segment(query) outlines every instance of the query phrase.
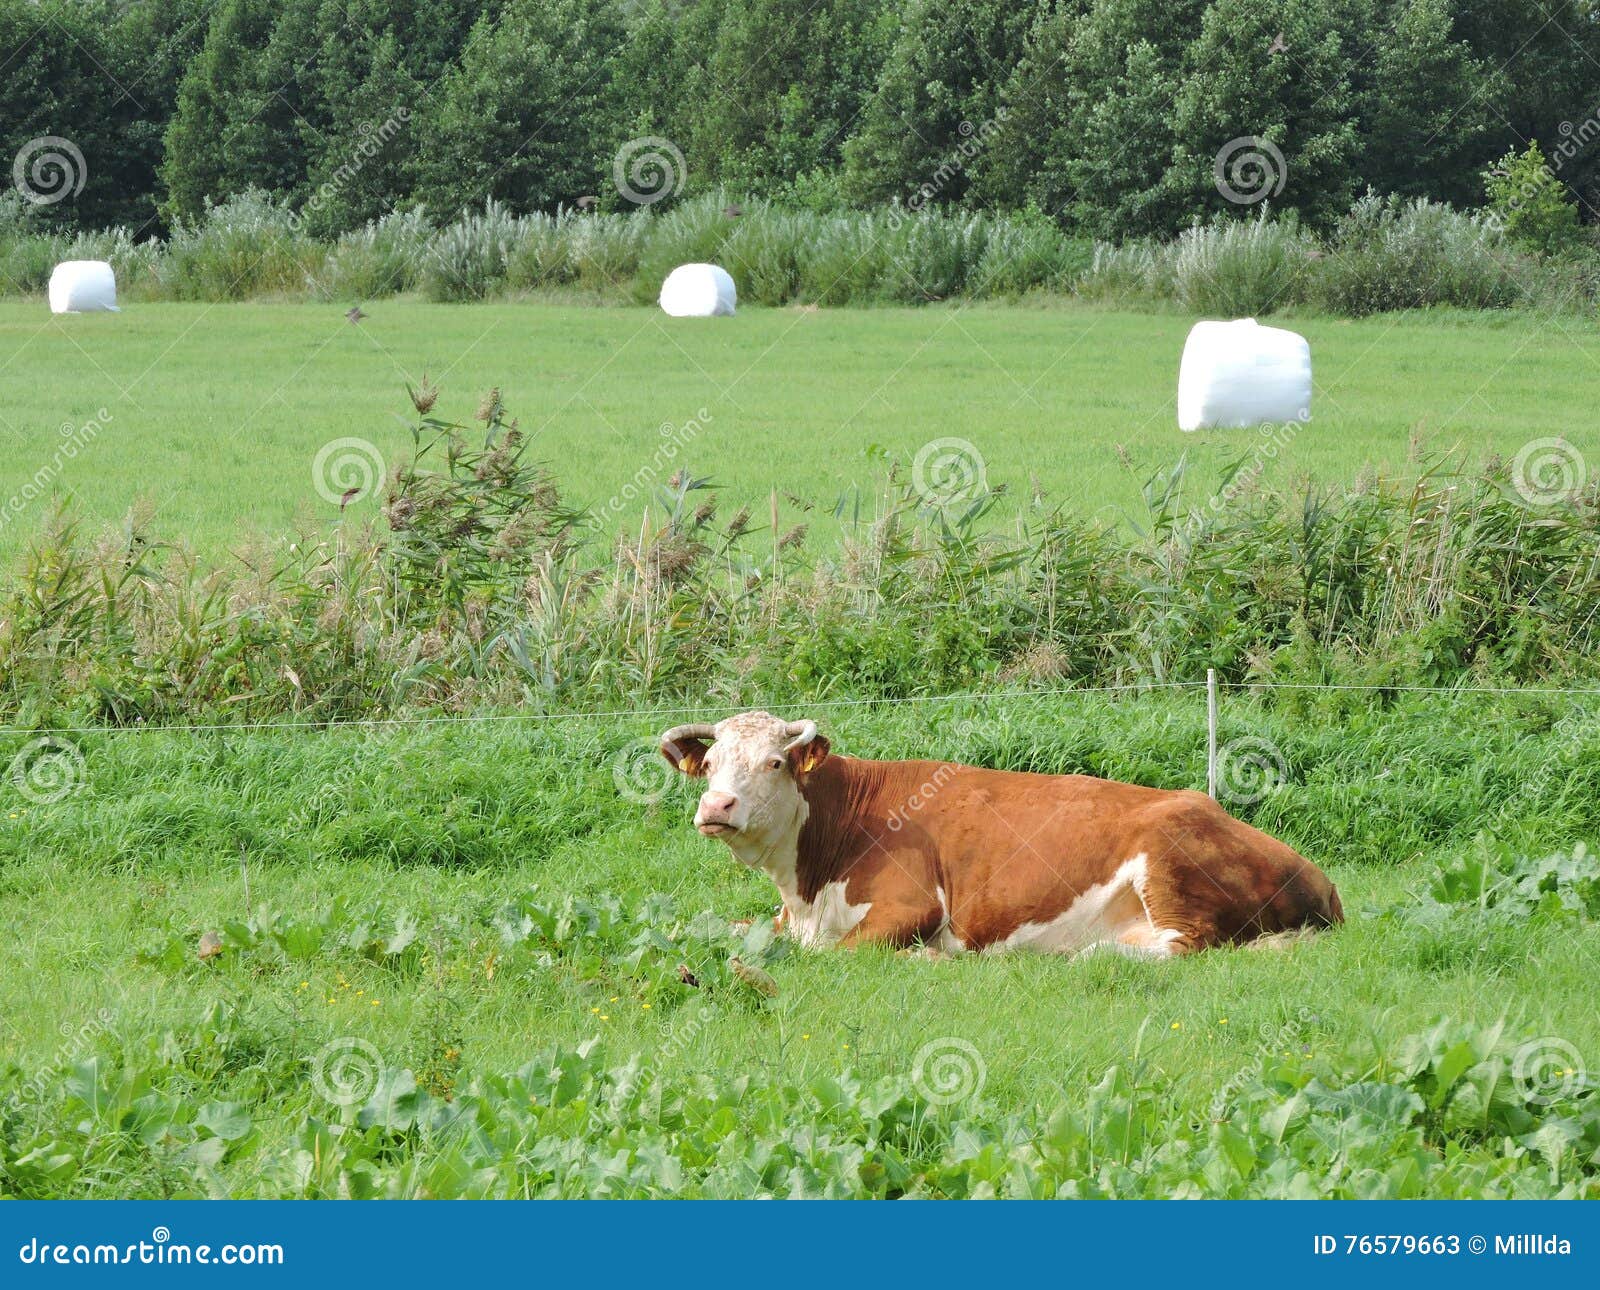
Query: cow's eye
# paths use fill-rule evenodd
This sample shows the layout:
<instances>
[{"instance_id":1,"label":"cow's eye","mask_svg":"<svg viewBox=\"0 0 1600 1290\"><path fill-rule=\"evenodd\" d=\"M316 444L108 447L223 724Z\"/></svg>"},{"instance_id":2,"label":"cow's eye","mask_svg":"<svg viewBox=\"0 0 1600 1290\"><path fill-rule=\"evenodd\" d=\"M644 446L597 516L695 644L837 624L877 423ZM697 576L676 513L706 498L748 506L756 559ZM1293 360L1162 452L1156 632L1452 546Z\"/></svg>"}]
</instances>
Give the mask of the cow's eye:
<instances>
[{"instance_id":1,"label":"cow's eye","mask_svg":"<svg viewBox=\"0 0 1600 1290\"><path fill-rule=\"evenodd\" d=\"M781 757L771 757L768 762L768 768L772 770L778 770L782 769L784 762Z\"/></svg>"}]
</instances>

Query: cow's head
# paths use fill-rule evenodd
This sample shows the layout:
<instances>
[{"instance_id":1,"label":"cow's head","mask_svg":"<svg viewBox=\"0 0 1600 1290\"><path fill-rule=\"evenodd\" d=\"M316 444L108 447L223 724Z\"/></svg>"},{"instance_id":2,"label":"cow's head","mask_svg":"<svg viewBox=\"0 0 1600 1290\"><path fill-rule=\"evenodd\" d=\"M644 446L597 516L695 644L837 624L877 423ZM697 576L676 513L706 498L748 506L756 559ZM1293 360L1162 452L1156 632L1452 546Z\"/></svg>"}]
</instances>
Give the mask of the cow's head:
<instances>
[{"instance_id":1,"label":"cow's head","mask_svg":"<svg viewBox=\"0 0 1600 1290\"><path fill-rule=\"evenodd\" d=\"M827 758L830 746L813 721L787 722L764 712L748 712L713 725L701 723L678 726L666 731L661 738L661 753L684 774L709 780L695 814L695 826L706 836L722 837L738 852L761 852L803 823L806 807L800 788L804 778Z\"/></svg>"}]
</instances>

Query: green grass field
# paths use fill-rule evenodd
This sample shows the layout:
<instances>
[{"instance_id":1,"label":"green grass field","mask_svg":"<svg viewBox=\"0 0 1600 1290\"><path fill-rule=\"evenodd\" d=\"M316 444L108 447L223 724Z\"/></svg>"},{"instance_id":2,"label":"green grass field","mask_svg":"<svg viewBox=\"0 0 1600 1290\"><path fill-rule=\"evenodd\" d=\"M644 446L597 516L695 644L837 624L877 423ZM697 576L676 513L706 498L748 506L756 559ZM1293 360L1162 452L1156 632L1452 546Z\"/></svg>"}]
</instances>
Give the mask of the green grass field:
<instances>
[{"instance_id":1,"label":"green grass field","mask_svg":"<svg viewBox=\"0 0 1600 1290\"><path fill-rule=\"evenodd\" d=\"M47 476L47 490L73 499L91 526L115 524L137 498L155 507L155 532L217 553L241 533L329 523L337 510L312 487L312 464L321 446L344 436L370 440L389 464L409 450L407 385L427 374L444 388L439 413L467 420L484 390L498 384L576 501L602 506L652 460L664 427L704 419L678 463L725 486L729 505L763 501L774 486L823 506L881 483L884 465L867 450L877 444L905 464L930 440L953 435L973 442L986 460L989 479L1025 494L1031 478L1073 510L1114 518L1137 503L1142 479L1187 450L1205 487L1248 440L1240 432L1182 436L1175 426L1176 371L1189 318L1055 306L803 311L748 309L732 320L669 320L653 309L565 307L519 303L443 306L403 299L378 302L358 327L338 307L297 304L133 304L122 315L51 318L40 301L0 304L0 502L15 496L55 456L63 427L79 427L105 408L110 420L81 453ZM1345 484L1365 465L1405 473L1414 433L1433 450L1510 455L1530 439L1563 434L1586 454L1600 449L1588 391L1600 366L1600 330L1582 322L1514 314L1277 320L1311 339L1317 386L1312 420L1271 469ZM0 525L0 554L15 552L37 526L43 503L34 501ZM371 494L354 502L358 518L376 506ZM617 524L637 515L638 504L618 509Z\"/></svg>"},{"instance_id":2,"label":"green grass field","mask_svg":"<svg viewBox=\"0 0 1600 1290\"><path fill-rule=\"evenodd\" d=\"M334 730L76 731L35 783L33 732L0 735L0 1196L932 1195L1600 1196L1600 1015L1600 879L1582 844L1600 842L1600 718L1592 698L1297 691L1224 701L1223 747L1266 749L1275 774L1236 811L1323 865L1341 888L1348 925L1279 952L1220 950L1173 962L799 952L728 928L771 912L776 893L689 826L693 793L654 748L672 712L529 720L527 710ZM497 384L576 501L601 506L652 461L664 425L699 424L679 462L753 504L776 487L822 503L881 484L885 463L949 435L977 445L992 483L1038 484L1071 512L1112 517L1137 507L1140 481L1187 450L1204 488L1251 436L1179 434L1172 405L1186 318L1067 307L744 312L737 319L675 324L653 311L508 303L451 308L398 299L355 328L335 306L138 304L119 316L49 319L37 303L0 305L0 554L13 555L45 515L43 499L5 506L40 476L100 526L147 498L157 533L218 556L237 538L332 524L338 510L313 487L312 460L333 439L369 439L391 464L409 447L407 385L427 374L445 390L437 414L461 420ZM1560 434L1592 458L1600 446L1588 395L1600 331L1567 318L1447 316L1288 321L1311 338L1319 385L1313 416L1271 469L1342 486L1367 470L1416 471L1411 439L1473 459ZM926 756L1191 789L1205 783L1203 691L1178 688L1115 699L1088 693L815 706L837 750L865 756ZM231 667L236 634L214 640L162 599L137 626ZM18 657L54 678L58 602L8 601L38 649ZM89 693L121 682L90 657L70 677ZM131 672L168 668L114 628ZM109 414L73 457L57 449L102 408ZM769 975L770 996L733 971L735 954ZM797 717L811 692L770 697Z\"/></svg>"},{"instance_id":3,"label":"green grass field","mask_svg":"<svg viewBox=\"0 0 1600 1290\"><path fill-rule=\"evenodd\" d=\"M665 718L451 725L323 734L82 735L83 786L55 804L9 799L0 827L0 882L9 933L0 944L0 1014L10 1099L0 1104L0 1191L24 1195L1020 1194L1467 1195L1594 1194L1595 1101L1580 1056L1600 1053L1593 989L1600 930L1581 915L1428 898L1440 872L1497 850L1539 856L1597 835L1600 715L1564 700L1536 697L1262 709L1235 695L1224 707L1223 739L1267 738L1284 753L1284 782L1244 813L1323 863L1342 889L1349 924L1284 952L1218 951L1171 963L1019 956L929 961L880 953L793 953L764 960L778 993L767 999L728 974L722 920L770 912L773 891L689 827L692 791L656 758L650 736ZM838 749L893 757L919 753L1189 787L1204 780L1202 694L819 710ZM932 1042L958 1053L956 1097L915 1061ZM1555 1055L1549 1090L1528 1087L1528 1054ZM203 962L196 951L205 932L222 932L222 953Z\"/></svg>"}]
</instances>

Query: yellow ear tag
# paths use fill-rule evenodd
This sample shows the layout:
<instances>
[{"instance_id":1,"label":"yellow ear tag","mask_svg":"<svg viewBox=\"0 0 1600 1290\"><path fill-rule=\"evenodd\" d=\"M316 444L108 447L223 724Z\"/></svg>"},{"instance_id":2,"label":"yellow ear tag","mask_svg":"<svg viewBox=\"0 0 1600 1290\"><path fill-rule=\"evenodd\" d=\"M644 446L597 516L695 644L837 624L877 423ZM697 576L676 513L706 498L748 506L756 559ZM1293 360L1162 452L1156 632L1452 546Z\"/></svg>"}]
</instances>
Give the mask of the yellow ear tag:
<instances>
[{"instance_id":1,"label":"yellow ear tag","mask_svg":"<svg viewBox=\"0 0 1600 1290\"><path fill-rule=\"evenodd\" d=\"M690 773L692 759L688 756L684 756L678 763L678 769L682 772L686 774Z\"/></svg>"},{"instance_id":2,"label":"yellow ear tag","mask_svg":"<svg viewBox=\"0 0 1600 1290\"><path fill-rule=\"evenodd\" d=\"M822 760L815 750L808 750L801 764L801 769L803 773L808 773L816 767Z\"/></svg>"}]
</instances>

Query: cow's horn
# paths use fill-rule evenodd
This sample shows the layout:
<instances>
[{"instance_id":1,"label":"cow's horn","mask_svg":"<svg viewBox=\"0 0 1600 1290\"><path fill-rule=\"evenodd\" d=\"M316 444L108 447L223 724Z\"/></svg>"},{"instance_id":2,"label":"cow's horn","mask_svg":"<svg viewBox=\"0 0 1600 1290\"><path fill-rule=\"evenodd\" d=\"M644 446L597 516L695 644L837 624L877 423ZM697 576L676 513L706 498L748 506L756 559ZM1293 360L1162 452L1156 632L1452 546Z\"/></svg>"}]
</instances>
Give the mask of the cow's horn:
<instances>
[{"instance_id":1,"label":"cow's horn","mask_svg":"<svg viewBox=\"0 0 1600 1290\"><path fill-rule=\"evenodd\" d=\"M661 736L660 743L664 746L672 744L684 739L694 738L715 740L715 726L708 723L686 723L669 729Z\"/></svg>"},{"instance_id":2,"label":"cow's horn","mask_svg":"<svg viewBox=\"0 0 1600 1290\"><path fill-rule=\"evenodd\" d=\"M818 729L815 721L807 720L800 722L790 722L787 727L786 734L794 736L785 747L785 752L810 743L817 737Z\"/></svg>"}]
</instances>

